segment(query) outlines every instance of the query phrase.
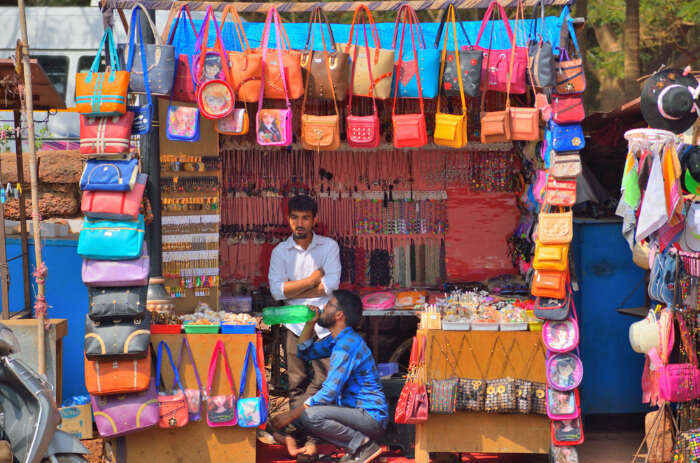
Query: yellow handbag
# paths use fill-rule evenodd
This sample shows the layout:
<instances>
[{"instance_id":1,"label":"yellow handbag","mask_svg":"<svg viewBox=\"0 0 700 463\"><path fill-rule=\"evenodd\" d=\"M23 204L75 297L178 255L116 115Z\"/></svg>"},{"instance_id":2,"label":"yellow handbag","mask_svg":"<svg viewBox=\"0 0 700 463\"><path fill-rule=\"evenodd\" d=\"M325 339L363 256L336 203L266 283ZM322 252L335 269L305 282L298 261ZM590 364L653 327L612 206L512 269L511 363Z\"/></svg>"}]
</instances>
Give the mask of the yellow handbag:
<instances>
[{"instance_id":1,"label":"yellow handbag","mask_svg":"<svg viewBox=\"0 0 700 463\"><path fill-rule=\"evenodd\" d=\"M538 224L538 241L544 244L567 244L571 242L573 235L573 215L571 210L564 212L540 212Z\"/></svg>"},{"instance_id":2,"label":"yellow handbag","mask_svg":"<svg viewBox=\"0 0 700 463\"><path fill-rule=\"evenodd\" d=\"M569 244L554 244L556 245L543 244L538 240L536 243L533 266L536 270L554 270L564 272L568 266L568 256Z\"/></svg>"},{"instance_id":3,"label":"yellow handbag","mask_svg":"<svg viewBox=\"0 0 700 463\"><path fill-rule=\"evenodd\" d=\"M438 93L437 112L435 119L434 142L437 145L457 148L461 148L467 144L467 114L463 84L462 72L457 72L460 90L460 95L462 107L462 115L448 114L440 112L440 107L441 95L443 87L441 83ZM460 58L458 49L455 19L454 4L449 4L448 16L447 20L452 22L454 45L454 54L456 61L456 69L460 70ZM442 53L440 73L438 82L442 83L445 65L449 27L445 27L445 42Z\"/></svg>"},{"instance_id":4,"label":"yellow handbag","mask_svg":"<svg viewBox=\"0 0 700 463\"><path fill-rule=\"evenodd\" d=\"M540 118L540 110L534 107L510 107L510 98L509 100L511 78L509 78L507 83L509 116L511 128L510 130L512 140L521 141L535 141L540 139L540 130L539 126ZM515 24L515 32L511 54L509 73L511 75L513 70L515 55L515 48L518 36L518 15L524 22L524 15L522 2L520 0L517 5ZM532 77L528 59L528 68L532 80ZM535 86L531 86L533 93L536 98L534 87Z\"/></svg>"}]
</instances>

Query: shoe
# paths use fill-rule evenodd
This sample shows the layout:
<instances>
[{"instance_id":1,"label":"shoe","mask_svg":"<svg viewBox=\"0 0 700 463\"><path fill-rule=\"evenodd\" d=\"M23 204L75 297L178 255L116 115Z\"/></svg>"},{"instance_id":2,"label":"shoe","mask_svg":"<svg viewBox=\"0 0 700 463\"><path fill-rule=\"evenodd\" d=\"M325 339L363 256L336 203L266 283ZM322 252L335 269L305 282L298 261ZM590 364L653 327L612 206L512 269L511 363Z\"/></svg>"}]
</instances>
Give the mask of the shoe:
<instances>
[{"instance_id":1,"label":"shoe","mask_svg":"<svg viewBox=\"0 0 700 463\"><path fill-rule=\"evenodd\" d=\"M352 454L347 454L341 458L340 463L369 463L383 453L383 449L375 442L370 440L358 448L356 452Z\"/></svg>"}]
</instances>

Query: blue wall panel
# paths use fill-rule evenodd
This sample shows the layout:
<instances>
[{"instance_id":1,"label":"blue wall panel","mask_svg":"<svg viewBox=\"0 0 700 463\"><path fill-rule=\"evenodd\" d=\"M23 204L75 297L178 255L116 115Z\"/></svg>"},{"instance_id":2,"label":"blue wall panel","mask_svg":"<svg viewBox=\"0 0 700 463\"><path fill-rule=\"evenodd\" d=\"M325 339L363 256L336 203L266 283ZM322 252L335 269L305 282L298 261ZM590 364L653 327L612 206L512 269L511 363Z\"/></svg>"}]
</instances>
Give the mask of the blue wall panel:
<instances>
[{"instance_id":1,"label":"blue wall panel","mask_svg":"<svg viewBox=\"0 0 700 463\"><path fill-rule=\"evenodd\" d=\"M633 263L631 252L622 237L620 222L592 222L576 223L573 247L580 287L575 299L580 319L581 337L581 353L584 366L584 375L581 391L582 409L585 414L622 413L644 412L647 408L641 401L641 377L645 356L636 353L631 349L628 338L628 326L638 319L619 314L616 310L644 276L644 271ZM625 304L625 307L639 307L645 304L646 285L641 284Z\"/></svg>"},{"instance_id":2,"label":"blue wall panel","mask_svg":"<svg viewBox=\"0 0 700 463\"><path fill-rule=\"evenodd\" d=\"M77 240L43 240L42 245L43 258L48 268L46 287L47 301L49 305L48 314L49 318L63 318L68 320L68 333L63 342L63 396L64 400L76 395L86 394L84 382L84 359L83 354L84 344L84 321L88 308L87 288L82 284L81 275L82 260L77 254ZM10 311L23 310L23 287L21 258L10 262ZM7 239L7 256L11 258L21 254L20 239ZM29 253L32 273L34 269L34 248L30 241ZM32 278L32 298L36 290Z\"/></svg>"}]
</instances>

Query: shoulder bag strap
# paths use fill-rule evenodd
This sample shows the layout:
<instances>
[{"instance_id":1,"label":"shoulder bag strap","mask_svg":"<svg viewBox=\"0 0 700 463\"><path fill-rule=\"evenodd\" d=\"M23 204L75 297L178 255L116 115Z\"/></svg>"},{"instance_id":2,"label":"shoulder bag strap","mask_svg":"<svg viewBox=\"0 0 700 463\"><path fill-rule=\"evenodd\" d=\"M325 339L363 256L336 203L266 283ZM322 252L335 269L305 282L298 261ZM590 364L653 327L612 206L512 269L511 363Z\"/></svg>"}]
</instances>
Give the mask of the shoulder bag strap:
<instances>
[{"instance_id":1,"label":"shoulder bag strap","mask_svg":"<svg viewBox=\"0 0 700 463\"><path fill-rule=\"evenodd\" d=\"M328 52L323 31L322 19L323 13L321 7L318 6L313 9L309 24L309 35L307 35L307 42L304 51L308 53L307 59L312 60L313 58L313 46L315 31L316 24L320 25L324 57L324 62L331 91L336 115L339 115L332 77L330 70L330 61L331 57ZM310 75L307 75L305 86L304 96L302 106L302 112L303 114L306 107L307 96L309 92L308 89L310 80ZM332 33L330 30L330 26L326 20L331 38L332 40ZM335 46L335 42L333 42L331 46Z\"/></svg>"},{"instance_id":2,"label":"shoulder bag strap","mask_svg":"<svg viewBox=\"0 0 700 463\"><path fill-rule=\"evenodd\" d=\"M108 72L119 71L121 70L111 28L107 27L105 30L102 41L89 72L98 73L100 58L104 46L105 57L109 53L110 62L109 60L110 67Z\"/></svg>"},{"instance_id":3,"label":"shoulder bag strap","mask_svg":"<svg viewBox=\"0 0 700 463\"><path fill-rule=\"evenodd\" d=\"M202 385L196 364L186 335L183 338L180 348L176 370L179 371L182 364L183 356L184 351L186 350L188 354L193 367L194 372L200 391L202 390ZM173 386L175 386L175 380Z\"/></svg>"},{"instance_id":4,"label":"shoulder bag strap","mask_svg":"<svg viewBox=\"0 0 700 463\"><path fill-rule=\"evenodd\" d=\"M489 68L490 64L491 53L493 37L495 28L495 24L491 22L491 32L488 50L486 54L487 55L486 68L487 69ZM489 89L485 89L480 95L480 114L484 114L485 110L485 103L486 95ZM478 45L485 25L482 21L482 28L477 39L476 44ZM487 10L487 15L484 16L485 21L490 14L490 11ZM490 10L496 2L492 2L492 3L489 7ZM505 108L508 109L508 103ZM507 103L509 99L507 96Z\"/></svg>"},{"instance_id":5,"label":"shoulder bag strap","mask_svg":"<svg viewBox=\"0 0 700 463\"><path fill-rule=\"evenodd\" d=\"M262 391L262 380L261 373L259 367L257 363L257 356L255 347L253 343L249 341L248 345L245 358L242 369L239 396L239 398L243 398L244 393L247 380L247 375L248 367L251 361L252 356L252 362L255 370L256 376L257 390Z\"/></svg>"},{"instance_id":6,"label":"shoulder bag strap","mask_svg":"<svg viewBox=\"0 0 700 463\"><path fill-rule=\"evenodd\" d=\"M533 7L532 14L533 18L528 36L529 42L534 40L538 42L546 39L545 15L544 0L539 0ZM538 7L540 10L540 15L537 15ZM539 32L537 31L539 26Z\"/></svg>"},{"instance_id":7,"label":"shoulder bag strap","mask_svg":"<svg viewBox=\"0 0 700 463\"><path fill-rule=\"evenodd\" d=\"M375 83L372 72L372 65L370 61L370 55L369 46L367 40L368 39L367 35L365 17L362 17L365 42L364 48L366 56L370 81L370 96L372 100L373 110L374 115L378 114L374 92L375 87ZM353 56L350 80L348 108L348 115L352 115L352 100L354 85L354 78L358 53L359 44L356 36L355 38L355 46L353 50Z\"/></svg>"},{"instance_id":8,"label":"shoulder bag strap","mask_svg":"<svg viewBox=\"0 0 700 463\"><path fill-rule=\"evenodd\" d=\"M495 7L497 7L501 15L501 17L506 29L506 31L511 41L513 40L513 33L509 23L507 17L504 7L496 1L492 1L487 10L482 21L475 45L479 46L480 41L483 33L486 27L493 12ZM491 23L492 33L494 28L495 28L495 24Z\"/></svg>"},{"instance_id":9,"label":"shoulder bag strap","mask_svg":"<svg viewBox=\"0 0 700 463\"><path fill-rule=\"evenodd\" d=\"M448 12L451 10L449 9L454 7L454 4L451 0L448 5L443 11L438 29L435 40L435 48L438 48L439 46L442 34L443 28L445 25L446 20L447 22Z\"/></svg>"},{"instance_id":10,"label":"shoulder bag strap","mask_svg":"<svg viewBox=\"0 0 700 463\"><path fill-rule=\"evenodd\" d=\"M511 53L509 65L509 70L507 76L507 86L506 109L510 108L510 93L512 77L516 52L516 48L518 33L518 19L519 15L523 20L524 13L522 4L522 0L518 0L516 7L515 24L515 34L511 38L512 42L511 47Z\"/></svg>"},{"instance_id":11,"label":"shoulder bag strap","mask_svg":"<svg viewBox=\"0 0 700 463\"><path fill-rule=\"evenodd\" d=\"M411 14L411 7L407 5L404 5L397 16L397 25L400 14L405 14L406 18L406 22L403 23L402 38L401 36L400 50L403 50L403 47L405 35L405 29L407 22L409 25L409 31L413 48L413 55L415 60L418 61L418 56L414 36L414 24L413 17ZM398 74L400 71L403 60L403 53L400 52L399 62L396 68L397 77L395 80L395 84L394 99L392 109L392 115L395 115L396 100L398 99L398 85L399 81ZM422 95L422 90L419 66L417 64L416 69L417 84L419 97L418 96L420 107L420 114L424 116L424 103Z\"/></svg>"},{"instance_id":12,"label":"shoulder bag strap","mask_svg":"<svg viewBox=\"0 0 700 463\"><path fill-rule=\"evenodd\" d=\"M242 22L235 8L231 5L227 5L224 9L221 24L222 31L226 20L229 14L231 16L234 30L237 36L239 42L241 45L242 52L250 48L245 31L242 25Z\"/></svg>"},{"instance_id":13,"label":"shoulder bag strap","mask_svg":"<svg viewBox=\"0 0 700 463\"><path fill-rule=\"evenodd\" d=\"M448 14L447 20L451 22L453 32L454 46L454 50L460 91L460 95L462 107L462 115L467 115L466 104L464 94L463 81L462 76L458 46L455 21L455 10L454 5L450 3L447 10ZM441 61L439 78L438 83L439 83L437 107L437 111L439 114L441 108L440 104L443 84L442 83L445 66L447 50L447 44L449 33L449 26L445 30L444 44ZM439 37L437 39L439 42Z\"/></svg>"},{"instance_id":14,"label":"shoulder bag strap","mask_svg":"<svg viewBox=\"0 0 700 463\"><path fill-rule=\"evenodd\" d=\"M198 83L204 68L204 61L208 42L209 22L210 17L213 13L211 7L207 7L206 13L195 43L195 52L192 58L191 65L191 70L195 82ZM194 64L195 56L199 62L196 72Z\"/></svg>"},{"instance_id":15,"label":"shoulder bag strap","mask_svg":"<svg viewBox=\"0 0 700 463\"><path fill-rule=\"evenodd\" d=\"M133 64L135 44L133 38L134 24L138 29L138 33L140 52L146 97L151 113L153 108L148 72L148 67L142 33L142 25L138 13L138 8L143 9L146 17L150 20L146 9L142 5L138 4L133 8L132 12L130 28L130 39L128 45L128 58L126 66L127 70L131 72ZM153 33L159 42L160 38L156 34L155 29L153 29ZM150 116L152 117L152 112Z\"/></svg>"},{"instance_id":16,"label":"shoulder bag strap","mask_svg":"<svg viewBox=\"0 0 700 463\"><path fill-rule=\"evenodd\" d=\"M179 9L173 5L173 7L169 14L168 20L161 34L161 40L167 44L172 45L176 31L180 23L181 18L184 23L185 19L182 18L184 14L186 14L195 37L197 37L199 33L196 29L187 5L182 5ZM174 27L170 31L170 25L174 16L176 20Z\"/></svg>"},{"instance_id":17,"label":"shoulder bag strap","mask_svg":"<svg viewBox=\"0 0 700 463\"><path fill-rule=\"evenodd\" d=\"M160 341L158 348L157 362L156 369L156 382L161 383L162 355L164 347L168 356L174 375L174 385L177 384L184 395L184 389L180 380L178 371L175 367L169 347L164 341Z\"/></svg>"},{"instance_id":18,"label":"shoulder bag strap","mask_svg":"<svg viewBox=\"0 0 700 463\"><path fill-rule=\"evenodd\" d=\"M207 396L210 396L212 386L218 362L218 356L222 355L226 374L231 388L231 393L235 396L234 383L226 353L224 342L220 340L216 344L212 355L209 367L207 387Z\"/></svg>"},{"instance_id":19,"label":"shoulder bag strap","mask_svg":"<svg viewBox=\"0 0 700 463\"><path fill-rule=\"evenodd\" d=\"M222 61L222 65L226 79L226 82L231 86L233 82L230 73L230 67L228 61L228 59L221 34L221 30L218 22L212 10L211 17L215 27L216 37L215 48L218 52ZM232 96L235 100L235 92L232 92ZM202 60L203 64L203 58L199 58Z\"/></svg>"},{"instance_id":20,"label":"shoulder bag strap","mask_svg":"<svg viewBox=\"0 0 700 463\"><path fill-rule=\"evenodd\" d=\"M276 39L278 43L277 51L281 77L285 94L285 98L287 106L287 109L291 109L291 106L288 95L288 90L286 80L286 76L283 63L282 51L285 41L289 50L291 50L291 46L289 44L289 40L283 27L281 21L278 11L275 7L272 7L273 13L273 20L275 25L276 35ZM263 74L264 72L265 66L263 66ZM264 91L264 87L260 88Z\"/></svg>"}]
</instances>

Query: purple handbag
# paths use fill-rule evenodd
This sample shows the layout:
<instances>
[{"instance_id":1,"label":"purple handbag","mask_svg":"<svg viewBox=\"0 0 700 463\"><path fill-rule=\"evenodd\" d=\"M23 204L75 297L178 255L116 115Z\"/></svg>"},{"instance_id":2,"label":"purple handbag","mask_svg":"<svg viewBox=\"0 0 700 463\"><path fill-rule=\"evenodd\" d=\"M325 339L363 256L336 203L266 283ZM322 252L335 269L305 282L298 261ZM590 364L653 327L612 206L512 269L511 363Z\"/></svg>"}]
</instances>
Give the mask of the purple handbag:
<instances>
[{"instance_id":1,"label":"purple handbag","mask_svg":"<svg viewBox=\"0 0 700 463\"><path fill-rule=\"evenodd\" d=\"M145 286L148 284L150 267L150 261L145 242L144 243L141 257L131 260L112 261L84 259L82 269L82 281L87 286L111 287L128 286Z\"/></svg>"},{"instance_id":2,"label":"purple handbag","mask_svg":"<svg viewBox=\"0 0 700 463\"><path fill-rule=\"evenodd\" d=\"M100 436L105 437L115 437L142 430L157 425L159 420L159 408L155 380L152 376L149 388L142 392L129 394L102 396L91 395L92 406L94 417Z\"/></svg>"}]
</instances>

